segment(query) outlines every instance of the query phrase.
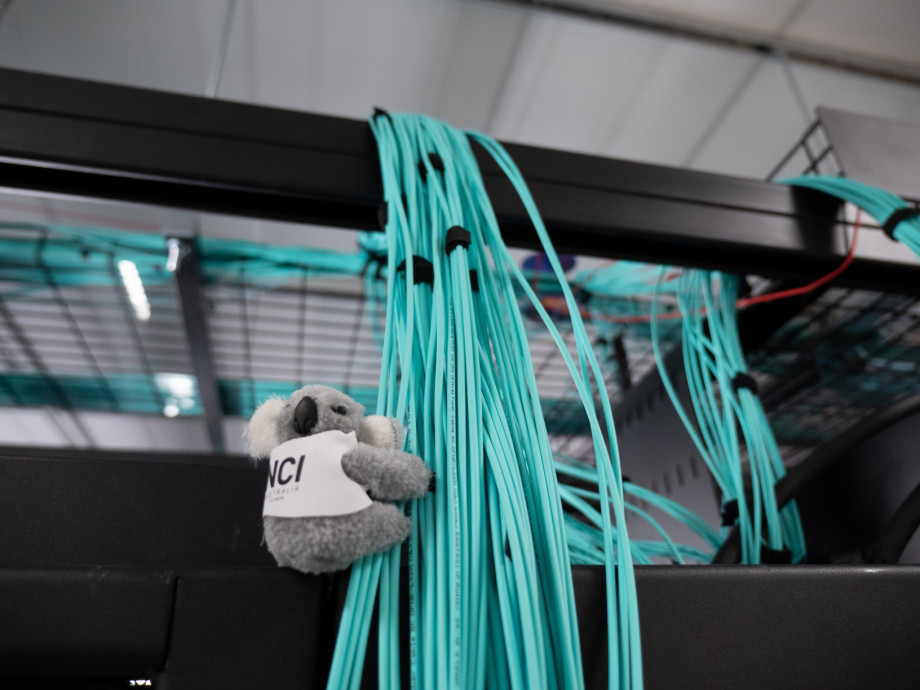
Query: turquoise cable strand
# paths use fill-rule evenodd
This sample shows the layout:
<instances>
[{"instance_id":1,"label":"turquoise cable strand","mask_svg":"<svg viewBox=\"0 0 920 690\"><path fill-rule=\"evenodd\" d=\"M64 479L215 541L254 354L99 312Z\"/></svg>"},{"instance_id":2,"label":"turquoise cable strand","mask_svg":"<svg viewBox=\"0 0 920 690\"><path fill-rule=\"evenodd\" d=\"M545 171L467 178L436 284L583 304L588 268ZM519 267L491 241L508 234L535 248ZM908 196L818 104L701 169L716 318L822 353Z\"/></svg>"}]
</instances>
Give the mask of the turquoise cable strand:
<instances>
[{"instance_id":1,"label":"turquoise cable strand","mask_svg":"<svg viewBox=\"0 0 920 690\"><path fill-rule=\"evenodd\" d=\"M604 390L601 370L590 344L572 291L563 280L563 271L557 256L550 246L545 227L522 177L513 162L496 142L482 135L470 133L492 155L515 186L540 238L554 272L560 280L560 286L568 308L578 351L578 366L574 363L551 319L521 272L511 263L516 279L552 335L573 378L573 382L584 403L593 438L601 494L610 499L601 502L605 542L604 547L607 584L609 678L612 687L642 687L641 651L639 645L639 626L634 574L626 526L621 476L610 402L606 395L600 396L602 418L607 432L606 441L591 395L592 387ZM503 251L507 251L499 236L489 247L500 246ZM616 568L617 552L623 567ZM611 508L616 519L614 524L611 518ZM616 532L617 544L612 536Z\"/></svg>"},{"instance_id":2,"label":"turquoise cable strand","mask_svg":"<svg viewBox=\"0 0 920 690\"><path fill-rule=\"evenodd\" d=\"M800 519L794 502L778 512L773 487L784 471L778 448L758 398L745 388L733 393L727 387L732 372L746 371L737 335L737 316L734 304L735 286L732 278L721 276L722 290L716 299L711 282L720 279L705 272L685 272L678 301L684 317L683 340L686 373L697 427L683 409L661 363L657 318L657 294L654 301L651 324L653 348L666 389L690 434L720 486L727 501L736 500L738 504L743 561L758 562L762 543L773 549L787 547L795 560L802 559L805 548ZM840 177L804 176L780 181L786 184L819 190L854 204L883 224L895 211L909 207L905 201L887 191ZM920 216L904 218L893 230L893 236L920 257ZM751 472L752 504L748 506L741 475L737 446L736 425L740 430L748 450ZM712 336L705 336L704 325ZM713 382L718 384L718 395Z\"/></svg>"},{"instance_id":3,"label":"turquoise cable strand","mask_svg":"<svg viewBox=\"0 0 920 690\"><path fill-rule=\"evenodd\" d=\"M580 688L583 680L568 549L560 493L515 290L530 290L504 245L471 148L474 139L492 155L521 194L567 301L575 303L523 179L502 148L483 134L459 132L436 120L412 114L372 117L389 213L387 227L387 308L378 412L396 415L408 424L407 447L424 457L436 474L435 492L409 506L414 526L409 548L409 676L413 687ZM608 566L608 615L611 645L611 687L642 687L642 678L632 553L625 527L625 505L608 402L603 413L608 435L603 435L590 390L603 386L599 367L580 319L576 325L578 364L562 349L584 403L596 440L601 501L603 562ZM398 548L388 554L369 557L355 565L327 686L357 688L374 600L380 596L380 686L398 687ZM447 253L443 245L448 228L458 225L471 232L471 243ZM433 285L415 284L412 256L425 257L433 266ZM563 340L531 290L529 296L558 344ZM470 269L477 271L479 291L470 285ZM405 271L397 274L395 267L405 260ZM436 153L443 165L435 165L430 154Z\"/></svg>"},{"instance_id":4,"label":"turquoise cable strand","mask_svg":"<svg viewBox=\"0 0 920 690\"><path fill-rule=\"evenodd\" d=\"M709 271L685 270L678 281L678 305L682 315L682 342L685 371L693 417L682 406L662 361L658 335L656 293L651 322L653 350L665 388L693 441L722 491L724 504L733 501L737 504L743 563L759 563L763 546L776 551L788 549L794 562L804 558L805 546L799 515L794 501L779 511L775 496L775 484L786 473L773 434L758 397L748 388L734 386L735 375L748 373L739 340L735 302L738 286L736 277ZM746 447L751 484L750 505L745 485L741 453L742 441Z\"/></svg>"},{"instance_id":5,"label":"turquoise cable strand","mask_svg":"<svg viewBox=\"0 0 920 690\"><path fill-rule=\"evenodd\" d=\"M845 178L815 175L789 178L779 181L784 184L815 189L821 191L858 206L882 224L897 210L910 207L903 199L885 190ZM907 246L920 257L920 216L914 216L903 220L893 229L893 237Z\"/></svg>"},{"instance_id":6,"label":"turquoise cable strand","mask_svg":"<svg viewBox=\"0 0 920 690\"><path fill-rule=\"evenodd\" d=\"M135 264L145 285L163 285L173 281L173 276L166 268L168 249L166 236L127 232L116 229L72 226L58 224L0 223L0 254L4 259L0 272L0 280L16 285L20 294L46 288L51 277L60 286L107 285L112 282L112 263L128 259ZM285 284L304 275L357 276L363 268L373 244L365 241L362 252L348 253L301 247L259 244L244 241L199 237L197 241L201 254L202 271L207 281L236 280L241 270L245 270L247 278L265 288Z\"/></svg>"}]
</instances>

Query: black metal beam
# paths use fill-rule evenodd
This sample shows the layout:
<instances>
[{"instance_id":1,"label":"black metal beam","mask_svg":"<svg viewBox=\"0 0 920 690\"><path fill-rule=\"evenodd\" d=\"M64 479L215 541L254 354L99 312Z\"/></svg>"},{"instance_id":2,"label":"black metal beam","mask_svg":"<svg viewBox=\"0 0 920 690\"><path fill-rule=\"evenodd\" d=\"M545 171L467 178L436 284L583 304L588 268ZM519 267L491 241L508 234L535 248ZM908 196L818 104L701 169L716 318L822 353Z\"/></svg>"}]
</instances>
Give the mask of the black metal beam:
<instances>
[{"instance_id":1,"label":"black metal beam","mask_svg":"<svg viewBox=\"0 0 920 690\"><path fill-rule=\"evenodd\" d=\"M139 202L189 209L351 228L374 229L382 194L375 144L366 122L0 69L0 186ZM842 260L842 248L838 247L837 203L819 193L758 181L518 145L507 146L531 188L558 251L808 280L827 272ZM537 238L513 189L494 164L479 150L486 185L509 245L535 248ZM920 289L920 267L914 264L857 257L840 282L846 285L917 293Z\"/></svg>"},{"instance_id":2,"label":"black metal beam","mask_svg":"<svg viewBox=\"0 0 920 690\"><path fill-rule=\"evenodd\" d=\"M169 238L178 241L180 248L175 270L175 276L194 375L197 381L198 394L202 405L207 431L213 450L220 453L224 451L223 414L213 359L199 255L195 240L187 238Z\"/></svg>"}]
</instances>

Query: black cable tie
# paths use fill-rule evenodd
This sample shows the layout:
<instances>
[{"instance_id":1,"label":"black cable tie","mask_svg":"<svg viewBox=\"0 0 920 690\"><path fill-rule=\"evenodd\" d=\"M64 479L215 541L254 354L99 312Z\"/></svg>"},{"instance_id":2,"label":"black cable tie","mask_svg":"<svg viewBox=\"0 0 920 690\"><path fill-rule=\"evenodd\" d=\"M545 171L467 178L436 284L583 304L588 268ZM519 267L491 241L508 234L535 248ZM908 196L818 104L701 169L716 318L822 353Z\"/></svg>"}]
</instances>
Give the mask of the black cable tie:
<instances>
[{"instance_id":1,"label":"black cable tie","mask_svg":"<svg viewBox=\"0 0 920 690\"><path fill-rule=\"evenodd\" d=\"M506 555L510 560L512 556L510 545L510 540L508 536L506 535L505 543L505 547L504 550Z\"/></svg>"},{"instance_id":2,"label":"black cable tie","mask_svg":"<svg viewBox=\"0 0 920 690\"><path fill-rule=\"evenodd\" d=\"M373 117L375 118L380 117L384 117L389 118L389 112L381 108L375 106L373 109Z\"/></svg>"},{"instance_id":3,"label":"black cable tie","mask_svg":"<svg viewBox=\"0 0 920 690\"><path fill-rule=\"evenodd\" d=\"M895 240L893 233L898 225L903 221L913 217L920 216L920 208L911 206L907 206L895 210L882 225L882 230L890 239Z\"/></svg>"},{"instance_id":4,"label":"black cable tie","mask_svg":"<svg viewBox=\"0 0 920 690\"><path fill-rule=\"evenodd\" d=\"M788 548L784 547L778 550L772 549L766 546L761 546L761 557L760 559L762 564L792 564L792 553Z\"/></svg>"},{"instance_id":5,"label":"black cable tie","mask_svg":"<svg viewBox=\"0 0 920 690\"><path fill-rule=\"evenodd\" d=\"M433 286L434 278L433 264L428 260L421 256L413 255L413 281L415 285L424 283ZM397 273L403 273L406 269L406 262L404 259L397 267Z\"/></svg>"},{"instance_id":6,"label":"black cable tie","mask_svg":"<svg viewBox=\"0 0 920 690\"><path fill-rule=\"evenodd\" d=\"M754 395L758 395L758 385L755 379L749 374L742 372L737 372L733 378L731 383L733 388L736 393L741 389L749 389Z\"/></svg>"},{"instance_id":7,"label":"black cable tie","mask_svg":"<svg viewBox=\"0 0 920 690\"><path fill-rule=\"evenodd\" d=\"M388 202L383 202L378 208L377 218L381 229L385 231L389 216L388 209Z\"/></svg>"},{"instance_id":8,"label":"black cable tie","mask_svg":"<svg viewBox=\"0 0 920 690\"><path fill-rule=\"evenodd\" d=\"M470 247L471 241L471 234L459 225L451 227L447 232L445 243L446 251L448 255L458 246Z\"/></svg>"},{"instance_id":9,"label":"black cable tie","mask_svg":"<svg viewBox=\"0 0 920 690\"><path fill-rule=\"evenodd\" d=\"M721 526L731 526L735 524L739 516L738 500L732 500L723 504L721 511Z\"/></svg>"},{"instance_id":10,"label":"black cable tie","mask_svg":"<svg viewBox=\"0 0 920 690\"><path fill-rule=\"evenodd\" d=\"M470 277L471 287L474 292L479 292L479 285L478 274L476 269L471 269L469 273L470 273Z\"/></svg>"},{"instance_id":11,"label":"black cable tie","mask_svg":"<svg viewBox=\"0 0 920 690\"><path fill-rule=\"evenodd\" d=\"M443 174L444 170L444 165L443 160L438 153L434 152L428 153L428 159L431 166L434 170ZM418 161L418 169L423 183L427 181L427 177L428 171L423 159Z\"/></svg>"}]
</instances>

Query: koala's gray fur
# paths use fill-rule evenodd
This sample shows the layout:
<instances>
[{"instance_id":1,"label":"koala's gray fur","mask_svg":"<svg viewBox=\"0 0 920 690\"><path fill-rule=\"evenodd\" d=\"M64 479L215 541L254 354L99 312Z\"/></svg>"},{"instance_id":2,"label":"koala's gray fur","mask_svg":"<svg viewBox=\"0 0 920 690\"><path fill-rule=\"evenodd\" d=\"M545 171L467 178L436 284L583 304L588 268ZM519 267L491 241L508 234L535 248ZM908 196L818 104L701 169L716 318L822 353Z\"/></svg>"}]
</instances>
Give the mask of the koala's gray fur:
<instances>
[{"instance_id":1,"label":"koala's gray fur","mask_svg":"<svg viewBox=\"0 0 920 690\"><path fill-rule=\"evenodd\" d=\"M364 407L343 393L327 386L311 385L298 390L287 400L273 399L266 402L254 413L245 433L252 458L266 458L275 446L300 436L294 426L294 412L301 400L309 395L316 402L317 420L310 434L333 430L356 432L359 440L356 447L342 457L342 467L346 475L366 488L374 502L368 507L351 514L326 517L289 518L264 516L265 542L278 563L308 573L328 572L342 569L361 556L389 548L403 541L409 534L411 522L397 506L378 501L398 501L421 497L428 491L431 473L420 458L395 448L382 448L362 442L361 423L364 418ZM402 447L401 427L392 419L397 446ZM343 408L346 414L336 413L332 408Z\"/></svg>"}]
</instances>

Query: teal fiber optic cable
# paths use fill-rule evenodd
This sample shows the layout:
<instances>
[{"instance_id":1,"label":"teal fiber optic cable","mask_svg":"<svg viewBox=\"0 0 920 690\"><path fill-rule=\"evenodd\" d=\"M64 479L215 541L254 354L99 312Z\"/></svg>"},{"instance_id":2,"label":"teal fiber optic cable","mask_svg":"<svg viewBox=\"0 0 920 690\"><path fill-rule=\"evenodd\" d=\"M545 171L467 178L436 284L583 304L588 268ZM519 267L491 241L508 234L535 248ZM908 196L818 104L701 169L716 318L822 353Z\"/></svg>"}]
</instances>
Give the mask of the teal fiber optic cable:
<instances>
[{"instance_id":1,"label":"teal fiber optic cable","mask_svg":"<svg viewBox=\"0 0 920 690\"><path fill-rule=\"evenodd\" d=\"M370 120L378 146L386 204L387 295L378 412L397 416L407 424L407 444L435 470L435 491L409 506L414 531L409 548L409 676L412 687L491 688L581 688L584 684L561 494L516 297L530 288L504 245L471 148L471 139L485 147L509 176L529 210L565 299L575 302L519 172L498 144L480 134L460 132L431 118L407 114L379 114ZM625 527L625 509L609 403L598 420L591 391L602 386L601 372L580 319L575 325L579 363L564 353L595 433L602 520L601 557L607 567L612 687L642 687L642 677L632 553ZM397 594L396 551L363 559L354 569L327 687L357 687L375 595L380 599L379 657L378 677L382 688L399 684ZM558 344L562 338L531 291L529 296ZM685 559L687 551L675 544L670 552Z\"/></svg>"},{"instance_id":2,"label":"teal fiber optic cable","mask_svg":"<svg viewBox=\"0 0 920 690\"><path fill-rule=\"evenodd\" d=\"M736 300L738 281L736 277L710 271L684 270L678 280L678 305L682 315L682 341L684 365L692 415L685 410L663 365L658 339L657 294L653 300L651 326L653 350L663 384L677 412L723 493L723 510L728 522L737 521L740 529L743 563L759 563L765 549L776 552L788 551L792 562L801 561L806 551L799 515L793 502L779 511L775 495L775 484L786 473L773 434L756 392L756 382L748 374L738 335ZM746 487L741 447L746 450L746 463L750 470L750 492Z\"/></svg>"},{"instance_id":3,"label":"teal fiber optic cable","mask_svg":"<svg viewBox=\"0 0 920 690\"><path fill-rule=\"evenodd\" d=\"M814 175L789 178L779 181L784 184L815 189L852 203L865 211L879 222L893 238L908 246L914 253L920 256L920 217L915 207L908 205L903 199L885 190L845 178Z\"/></svg>"}]
</instances>

